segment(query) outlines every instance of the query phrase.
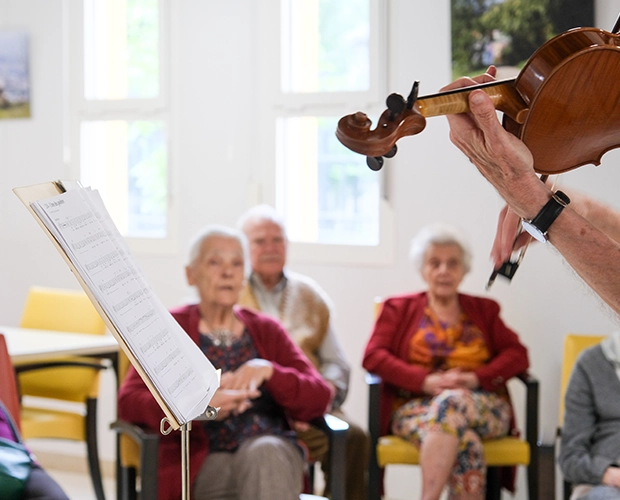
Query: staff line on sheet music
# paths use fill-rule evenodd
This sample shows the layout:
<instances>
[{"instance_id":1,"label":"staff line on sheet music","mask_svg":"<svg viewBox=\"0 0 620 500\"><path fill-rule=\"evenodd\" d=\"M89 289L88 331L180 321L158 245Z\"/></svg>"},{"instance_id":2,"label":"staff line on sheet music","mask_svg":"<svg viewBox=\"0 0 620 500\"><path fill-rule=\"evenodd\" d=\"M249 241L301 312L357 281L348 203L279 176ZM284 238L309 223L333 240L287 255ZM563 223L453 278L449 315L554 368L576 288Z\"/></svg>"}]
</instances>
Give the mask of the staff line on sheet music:
<instances>
[{"instance_id":1,"label":"staff line on sheet music","mask_svg":"<svg viewBox=\"0 0 620 500\"><path fill-rule=\"evenodd\" d=\"M97 259L90 262L85 266L87 270L92 271L98 267L103 266L108 263L116 261L116 259L120 258L121 256L119 252L115 250Z\"/></svg>"},{"instance_id":2,"label":"staff line on sheet music","mask_svg":"<svg viewBox=\"0 0 620 500\"><path fill-rule=\"evenodd\" d=\"M72 244L73 250L81 250L81 249L89 246L96 241L102 239L107 238L107 234L104 230L94 234L80 241L78 241Z\"/></svg>"},{"instance_id":3,"label":"staff line on sheet music","mask_svg":"<svg viewBox=\"0 0 620 500\"><path fill-rule=\"evenodd\" d=\"M145 295L143 290L140 290L126 298L120 302L114 305L113 308L115 312L118 312L122 310L126 307L132 302Z\"/></svg>"},{"instance_id":4,"label":"staff line on sheet music","mask_svg":"<svg viewBox=\"0 0 620 500\"><path fill-rule=\"evenodd\" d=\"M99 285L99 289L102 291L105 291L113 287L117 284L123 281L127 278L133 276L130 270L126 270L121 273L115 276L111 279Z\"/></svg>"},{"instance_id":5,"label":"staff line on sheet music","mask_svg":"<svg viewBox=\"0 0 620 500\"><path fill-rule=\"evenodd\" d=\"M127 332L132 333L137 329L152 318L155 314L155 310L151 309L141 316L135 321L127 325ZM167 330L162 330L165 331Z\"/></svg>"},{"instance_id":6,"label":"staff line on sheet music","mask_svg":"<svg viewBox=\"0 0 620 500\"><path fill-rule=\"evenodd\" d=\"M168 329L163 329L157 334L149 337L149 341L140 346L140 349L144 354L156 345L164 341L168 335Z\"/></svg>"},{"instance_id":7,"label":"staff line on sheet music","mask_svg":"<svg viewBox=\"0 0 620 500\"><path fill-rule=\"evenodd\" d=\"M85 222L87 222L93 218L95 214L89 213L84 213L86 214L81 214L72 218L68 220L59 222L59 227L64 228L73 227L81 225Z\"/></svg>"},{"instance_id":8,"label":"staff line on sheet music","mask_svg":"<svg viewBox=\"0 0 620 500\"><path fill-rule=\"evenodd\" d=\"M162 360L155 366L154 370L156 374L160 374L163 370L167 368L171 361L177 357L181 354L181 351L177 348L172 352L167 356L167 357Z\"/></svg>"}]
</instances>

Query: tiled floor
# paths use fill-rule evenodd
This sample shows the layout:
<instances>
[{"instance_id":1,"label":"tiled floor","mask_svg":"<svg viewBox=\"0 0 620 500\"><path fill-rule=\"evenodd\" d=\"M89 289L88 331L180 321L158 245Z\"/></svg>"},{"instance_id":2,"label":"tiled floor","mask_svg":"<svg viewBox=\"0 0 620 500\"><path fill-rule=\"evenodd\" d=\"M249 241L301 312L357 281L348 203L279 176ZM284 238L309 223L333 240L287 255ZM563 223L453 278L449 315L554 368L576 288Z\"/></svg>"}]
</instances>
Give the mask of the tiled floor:
<instances>
[{"instance_id":1,"label":"tiled floor","mask_svg":"<svg viewBox=\"0 0 620 500\"><path fill-rule=\"evenodd\" d=\"M96 500L90 479L87 475L62 471L57 471L47 468L48 471L63 488L71 500ZM115 500L116 496L115 481L112 479L105 479L104 485L106 500ZM302 495L300 500L328 500L323 497L308 495Z\"/></svg>"},{"instance_id":2,"label":"tiled floor","mask_svg":"<svg viewBox=\"0 0 620 500\"><path fill-rule=\"evenodd\" d=\"M58 471L47 467L46 469L51 476L63 487L68 497L72 500L96 500L90 477L86 474L63 471ZM107 500L114 500L116 497L116 486L114 478L104 478L104 489Z\"/></svg>"}]
</instances>

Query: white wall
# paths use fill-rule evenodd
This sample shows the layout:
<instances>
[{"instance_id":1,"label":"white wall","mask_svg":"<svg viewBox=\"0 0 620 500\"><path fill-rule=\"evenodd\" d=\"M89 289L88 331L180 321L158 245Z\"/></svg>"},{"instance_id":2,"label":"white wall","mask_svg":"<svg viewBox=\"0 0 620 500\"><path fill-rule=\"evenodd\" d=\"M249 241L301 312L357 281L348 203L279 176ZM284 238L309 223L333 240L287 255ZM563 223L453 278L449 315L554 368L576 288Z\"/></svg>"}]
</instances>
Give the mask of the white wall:
<instances>
[{"instance_id":1,"label":"white wall","mask_svg":"<svg viewBox=\"0 0 620 500\"><path fill-rule=\"evenodd\" d=\"M552 247L532 246L511 285L498 280L489 293L483 290L491 268L488 258L498 211L503 204L495 192L449 141L446 118L432 118L422 136L400 140L398 157L389 162L389 197L396 210L396 255L393 265L358 267L291 262L289 267L317 278L332 298L337 308L336 328L353 368L351 392L344 409L365 426L367 397L363 371L360 366L363 349L372 326L372 298L422 288L422 282L406 261L408 242L420 226L437 219L461 226L469 235L474 247L473 270L464 282L463 291L489 296L501 302L505 321L518 331L529 348L533 373L541 379L541 440L551 444L556 428L562 337L569 332L605 333L617 327L617 321L569 269ZM171 67L174 131L174 175L178 176L179 244L177 252L167 255L135 255L165 304L173 307L189 294L183 278L184 244L197 228L210 221L231 224L255 199L255 184L264 168L253 155L258 146L256 136L256 57L261 48L252 19L256 16L254 0L207 2L203 0L174 0L171 13L173 50ZM71 176L71 170L63 161L63 130L67 103L63 99L63 66L67 61L63 39L67 29L62 9L71 0L0 0L0 28L23 28L31 35L32 119L0 121L0 263L0 324L17 325L27 288L32 284L79 287L61 258L14 195L10 188ZM408 93L413 80L421 80L421 95L432 93L450 81L449 1L390 0L388 92ZM562 176L561 185L576 186L618 206L615 191L620 175L616 167L620 152L609 152L600 168L585 167ZM620 0L597 0L597 26L610 30L620 9ZM410 479L405 476L395 479L404 491ZM113 449L104 445L103 456L113 457ZM525 498L522 487L516 498Z\"/></svg>"}]
</instances>

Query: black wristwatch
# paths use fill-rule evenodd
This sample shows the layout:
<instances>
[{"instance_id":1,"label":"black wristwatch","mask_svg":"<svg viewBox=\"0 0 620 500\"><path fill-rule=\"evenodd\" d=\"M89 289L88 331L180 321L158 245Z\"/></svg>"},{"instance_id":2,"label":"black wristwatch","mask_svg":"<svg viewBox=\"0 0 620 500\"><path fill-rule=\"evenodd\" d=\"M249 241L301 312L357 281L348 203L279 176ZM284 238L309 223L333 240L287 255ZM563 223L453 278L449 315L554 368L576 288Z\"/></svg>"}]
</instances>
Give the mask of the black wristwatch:
<instances>
[{"instance_id":1,"label":"black wristwatch","mask_svg":"<svg viewBox=\"0 0 620 500\"><path fill-rule=\"evenodd\" d=\"M570 202L570 198L564 193L558 189L535 217L529 221L522 219L521 223L524 230L528 232L532 237L541 242L547 242L547 232L549 228L562 211Z\"/></svg>"}]
</instances>

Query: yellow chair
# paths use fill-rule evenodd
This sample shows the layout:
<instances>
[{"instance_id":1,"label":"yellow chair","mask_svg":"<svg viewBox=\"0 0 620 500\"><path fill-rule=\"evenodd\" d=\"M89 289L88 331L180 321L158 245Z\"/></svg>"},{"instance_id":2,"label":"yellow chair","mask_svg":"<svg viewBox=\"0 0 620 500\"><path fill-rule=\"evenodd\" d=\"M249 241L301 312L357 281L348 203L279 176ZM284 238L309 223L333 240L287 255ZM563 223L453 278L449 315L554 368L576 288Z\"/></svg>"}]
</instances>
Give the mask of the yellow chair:
<instances>
[{"instance_id":1,"label":"yellow chair","mask_svg":"<svg viewBox=\"0 0 620 500\"><path fill-rule=\"evenodd\" d=\"M500 467L522 466L527 467L528 499L537 500L540 482L538 444L539 381L527 372L516 377L525 384L526 392L525 439L510 436L498 439L486 440L483 443L485 458L488 466L486 500L497 500L501 499L501 480L499 476ZM397 436L390 435L380 436L380 406L382 387L381 377L368 373L366 379L369 389L369 403L368 426L371 439L371 454L369 466L369 477L368 500L380 500L382 491L382 470L389 465L403 464L419 465L419 451L415 446ZM381 305L380 299L375 299L375 317L380 313Z\"/></svg>"},{"instance_id":2,"label":"yellow chair","mask_svg":"<svg viewBox=\"0 0 620 500\"><path fill-rule=\"evenodd\" d=\"M119 419L111 424L111 428L117 432L118 459L117 480L118 496L119 500L135 500L138 496L138 490L140 500L157 500L157 484L158 450L159 434L147 430ZM128 358L124 352L119 351L118 362L118 369L119 385L124 379L131 365ZM140 480L139 487L136 479L151 478L150 480Z\"/></svg>"},{"instance_id":3,"label":"yellow chair","mask_svg":"<svg viewBox=\"0 0 620 500\"><path fill-rule=\"evenodd\" d=\"M90 474L97 499L104 500L104 495L98 454L97 431L97 403L100 371L110 366L110 361L94 358L69 357L16 365L20 395L58 401L84 404L84 409L74 410L69 404L53 409L44 404L38 405L36 400L30 400L21 407L21 427L24 438L54 438L86 442ZM25 328L96 334L101 335L107 333L105 324L85 293L81 291L33 287L29 290L20 325Z\"/></svg>"},{"instance_id":4,"label":"yellow chair","mask_svg":"<svg viewBox=\"0 0 620 500\"><path fill-rule=\"evenodd\" d=\"M575 362L582 351L600 343L607 336L601 335L567 334L564 340L561 374L560 400L559 413L559 424L557 434L560 438L564 418L565 406L564 396ZM563 481L563 499L569 500L571 493L571 485L568 481Z\"/></svg>"}]
</instances>

